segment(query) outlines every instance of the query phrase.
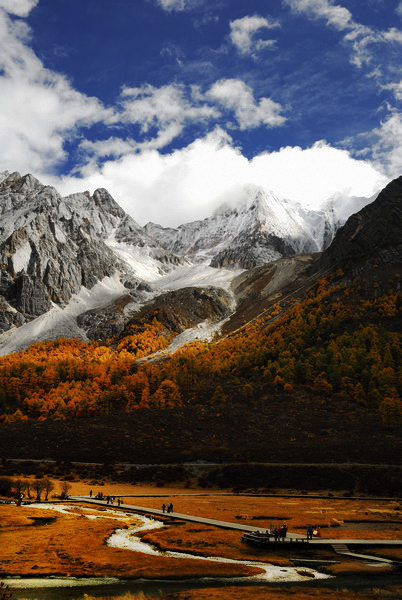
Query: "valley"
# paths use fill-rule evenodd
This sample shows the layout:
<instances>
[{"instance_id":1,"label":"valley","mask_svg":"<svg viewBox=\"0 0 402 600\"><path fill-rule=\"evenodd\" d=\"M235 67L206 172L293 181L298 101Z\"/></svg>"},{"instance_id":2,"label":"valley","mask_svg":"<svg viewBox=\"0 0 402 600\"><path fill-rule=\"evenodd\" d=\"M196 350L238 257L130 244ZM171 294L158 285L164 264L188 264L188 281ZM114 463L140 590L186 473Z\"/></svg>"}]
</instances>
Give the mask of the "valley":
<instances>
[{"instance_id":1,"label":"valley","mask_svg":"<svg viewBox=\"0 0 402 600\"><path fill-rule=\"evenodd\" d=\"M230 510L230 518L267 527L268 516L287 517L298 528L307 517L301 509L314 506L325 518L316 519L324 528L336 518L342 501L347 507L340 520L358 524L344 529L339 537L386 536L400 526L387 505L398 506L401 494L402 457L401 350L401 216L402 178L397 179L338 230L331 244L320 252L284 255L269 263L240 263L229 245L220 269L188 260L190 255L176 256L126 217L106 191L64 199L29 178L16 177L2 186L15 186L12 203L26 198L26 186L36 199L35 210L20 207L16 223L22 225L2 243L3 333L0 338L3 355L0 360L0 477L63 482L76 493L88 486L119 494L146 491L145 507L153 508L165 498L181 503L183 511L195 515L194 498L201 493L204 514ZM133 563L117 549L88 558L76 529L78 547L57 554L64 566L50 571L48 559L35 563L39 573L159 578L161 570L174 580L181 576L167 557ZM176 532L146 534L145 539L162 548L177 550L179 544L191 552L205 553L204 526L176 525L190 534L180 538ZM257 551L242 548L232 534L210 534L209 554L236 557ZM216 565L206 570L190 562L183 567L187 576L251 574L252 566ZM386 504L386 518L351 519L352 507L369 514L373 496ZM360 568L343 564L333 570L337 577L356 576ZM93 527L93 536L102 538L113 529ZM22 558L21 573L30 574L35 566ZM276 513L290 501L295 516ZM276 553L269 559L283 565L289 558ZM51 254L60 257L56 281ZM21 551L10 543L8 562ZM377 570L390 586L398 580ZM63 224L63 232L51 222Z\"/></svg>"}]
</instances>

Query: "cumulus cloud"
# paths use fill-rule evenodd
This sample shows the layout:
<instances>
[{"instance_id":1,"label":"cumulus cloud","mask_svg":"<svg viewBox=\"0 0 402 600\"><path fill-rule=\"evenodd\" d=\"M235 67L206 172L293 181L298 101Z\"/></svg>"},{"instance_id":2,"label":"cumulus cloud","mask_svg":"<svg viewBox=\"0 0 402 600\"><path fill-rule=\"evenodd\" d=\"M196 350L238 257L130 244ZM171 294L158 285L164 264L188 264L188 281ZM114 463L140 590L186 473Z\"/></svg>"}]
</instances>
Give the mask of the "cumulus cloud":
<instances>
[{"instance_id":1,"label":"cumulus cloud","mask_svg":"<svg viewBox=\"0 0 402 600\"><path fill-rule=\"evenodd\" d=\"M27 17L33 8L38 4L39 0L0 0L0 9L2 9L8 13L20 17Z\"/></svg>"},{"instance_id":2,"label":"cumulus cloud","mask_svg":"<svg viewBox=\"0 0 402 600\"><path fill-rule=\"evenodd\" d=\"M165 155L155 150L144 150L140 153L124 155L119 161L109 160L99 169L82 178L70 178L52 182L65 194L80 190L88 189L92 192L98 187L106 187L126 211L142 224L149 221L158 222L165 226L177 226L183 223L207 217L224 202L235 203L244 186L260 186L275 193L280 197L292 199L309 208L318 208L331 197L338 193L369 197L384 185L387 179L367 161L353 159L348 152L334 148L322 141L309 148L287 147L272 153L263 153L250 160L244 156L227 133L217 127L213 132L183 148Z\"/></svg>"},{"instance_id":3,"label":"cumulus cloud","mask_svg":"<svg viewBox=\"0 0 402 600\"><path fill-rule=\"evenodd\" d=\"M224 111L233 113L241 130L251 129L261 126L273 127L282 125L286 119L280 115L282 106L268 98L262 98L256 102L252 89L239 79L219 80L204 94L199 86L186 86L172 83L158 88L147 83L137 88L123 88L118 106L114 111L110 121L118 126L137 126L142 141L136 141L134 137L124 140L114 137L100 141L83 141L80 145L82 156L88 158L88 164L82 168L86 172L93 167L93 160L107 156L120 156L129 151L139 152L145 149L162 149L182 134L185 128L199 124L207 126L221 118Z\"/></svg>"},{"instance_id":4,"label":"cumulus cloud","mask_svg":"<svg viewBox=\"0 0 402 600\"><path fill-rule=\"evenodd\" d=\"M402 31L397 29L393 27L388 30L388 31L383 33L384 38L386 41L400 43L398 44L402 44Z\"/></svg>"},{"instance_id":5,"label":"cumulus cloud","mask_svg":"<svg viewBox=\"0 0 402 600\"><path fill-rule=\"evenodd\" d=\"M10 19L4 11L0 11L0 164L4 169L13 168L15 164L22 170L50 169L65 157L64 144L66 136L72 135L75 128L109 118L110 114L97 99L88 97L74 90L66 78L46 69L26 43L31 32L24 21ZM21 15L28 11L28 3L16 2L15 9ZM35 3L30 2L31 9Z\"/></svg>"},{"instance_id":6,"label":"cumulus cloud","mask_svg":"<svg viewBox=\"0 0 402 600\"><path fill-rule=\"evenodd\" d=\"M273 101L269 98L263 98L257 103L254 97L253 91L249 86L239 79L223 79L213 84L206 94L207 98L216 102L226 109L234 112L239 127L243 130L255 128L262 125L266 125L272 127L281 125L285 122L285 118L279 114L282 109L281 105Z\"/></svg>"},{"instance_id":7,"label":"cumulus cloud","mask_svg":"<svg viewBox=\"0 0 402 600\"><path fill-rule=\"evenodd\" d=\"M351 29L355 27L352 15L349 10L341 6L332 4L327 0L283 0L289 6L296 12L305 13L314 18L325 18L328 24L333 26L340 30Z\"/></svg>"},{"instance_id":8,"label":"cumulus cloud","mask_svg":"<svg viewBox=\"0 0 402 600\"><path fill-rule=\"evenodd\" d=\"M124 88L122 92L122 112L118 117L120 121L139 125L142 133L146 133L153 129L157 130L157 135L142 144L149 147L160 148L165 146L182 132L187 123L204 122L219 116L217 109L206 104L195 104L185 97L184 85L172 84L157 88L147 83L138 88Z\"/></svg>"},{"instance_id":9,"label":"cumulus cloud","mask_svg":"<svg viewBox=\"0 0 402 600\"><path fill-rule=\"evenodd\" d=\"M275 40L267 40L257 39L256 33L263 29L271 29L279 26L278 22L270 21L263 17L256 15L252 16L247 16L230 22L230 37L232 42L240 53L246 55L251 55L265 48L270 47L275 44Z\"/></svg>"}]
</instances>

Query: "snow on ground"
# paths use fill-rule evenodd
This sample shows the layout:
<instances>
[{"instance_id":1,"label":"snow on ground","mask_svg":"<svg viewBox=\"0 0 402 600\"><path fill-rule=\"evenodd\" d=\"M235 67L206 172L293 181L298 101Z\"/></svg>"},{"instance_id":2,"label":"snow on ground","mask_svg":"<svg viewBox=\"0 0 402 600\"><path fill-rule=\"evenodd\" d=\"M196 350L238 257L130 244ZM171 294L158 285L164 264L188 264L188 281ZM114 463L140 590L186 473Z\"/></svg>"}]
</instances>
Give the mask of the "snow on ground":
<instances>
[{"instance_id":1,"label":"snow on ground","mask_svg":"<svg viewBox=\"0 0 402 600\"><path fill-rule=\"evenodd\" d=\"M78 326L75 318L67 314L59 307L53 306L48 312L32 321L23 325L18 328L15 327L0 335L0 356L17 352L27 347L34 342L56 339L60 337L65 337L70 338L75 337L84 341L88 341L84 331Z\"/></svg>"},{"instance_id":2,"label":"snow on ground","mask_svg":"<svg viewBox=\"0 0 402 600\"><path fill-rule=\"evenodd\" d=\"M12 258L14 270L17 273L22 270L27 270L27 269L31 255L32 250L29 241L27 241L20 246L19 246L13 255Z\"/></svg>"},{"instance_id":3,"label":"snow on ground","mask_svg":"<svg viewBox=\"0 0 402 600\"><path fill-rule=\"evenodd\" d=\"M19 351L34 342L56 339L60 337L77 338L85 341L89 341L83 329L79 328L75 317L84 312L109 303L123 294L126 290L119 280L119 274L117 273L112 277L107 277L100 281L90 290L84 287L81 288L80 292L72 297L68 305L63 309L55 305L46 313L18 328L15 327L0 335L0 355L4 355Z\"/></svg>"},{"instance_id":4,"label":"snow on ground","mask_svg":"<svg viewBox=\"0 0 402 600\"><path fill-rule=\"evenodd\" d=\"M102 281L98 281L90 290L82 286L80 292L72 297L68 305L64 310L68 315L77 316L82 313L108 304L114 300L127 292L124 286L120 281L120 273L116 272L112 277L105 277Z\"/></svg>"},{"instance_id":5,"label":"snow on ground","mask_svg":"<svg viewBox=\"0 0 402 600\"><path fill-rule=\"evenodd\" d=\"M210 285L227 289L232 281L241 271L232 271L225 269L216 269L211 267L206 264L188 264L176 267L171 267L170 272L165 275L161 275L161 262L152 256L152 249L145 247L139 247L117 241L114 237L110 237L105 242L108 246L118 257L126 262L133 271L136 276L149 283L154 283L160 288L164 290L173 290L191 286L206 286Z\"/></svg>"},{"instance_id":6,"label":"snow on ground","mask_svg":"<svg viewBox=\"0 0 402 600\"><path fill-rule=\"evenodd\" d=\"M0 356L20 351L34 342L56 339L60 337L70 338L75 337L84 341L88 341L85 331L79 327L76 321L77 316L89 310L105 306L122 295L127 294L127 290L119 279L120 273L116 272L113 277L106 277L89 290L83 286L79 293L72 296L67 306L63 308L55 305L46 313L19 327L15 327L0 335ZM165 275L156 272L156 262L148 256L149 260L137 265L137 275L141 274L144 280L154 283L154 289L148 297L154 297L161 293L188 287L202 287L209 286L220 287L228 290L232 281L241 271L233 271L225 269L217 269L204 265L186 265L173 268L171 272ZM222 323L218 324L212 324L207 321L190 330L178 336L169 350L173 351L185 343L197 339L211 339ZM139 309L141 305L133 302L126 310L134 311ZM131 248L141 253L141 248ZM146 248L143 255L147 255Z\"/></svg>"},{"instance_id":7,"label":"snow on ground","mask_svg":"<svg viewBox=\"0 0 402 600\"><path fill-rule=\"evenodd\" d=\"M188 329L175 337L172 342L167 348L156 353L149 357L142 359L143 361L149 360L151 361L156 358L159 358L166 355L172 354L186 344L197 340L206 341L211 341L216 333L219 333L223 324L231 317L228 317L223 320L218 322L212 323L208 320L198 324L196 327Z\"/></svg>"},{"instance_id":8,"label":"snow on ground","mask_svg":"<svg viewBox=\"0 0 402 600\"><path fill-rule=\"evenodd\" d=\"M104 241L108 247L115 253L117 257L126 262L136 276L148 282L153 282L161 275L161 262L152 257L152 249L145 247L135 246L121 242L118 242L113 236Z\"/></svg>"},{"instance_id":9,"label":"snow on ground","mask_svg":"<svg viewBox=\"0 0 402 600\"><path fill-rule=\"evenodd\" d=\"M156 282L159 288L165 291L175 290L187 287L204 287L209 286L220 287L225 289L229 289L230 285L234 278L244 271L240 270L217 269L203 264L197 265L188 265L177 268L168 274L161 277Z\"/></svg>"}]
</instances>

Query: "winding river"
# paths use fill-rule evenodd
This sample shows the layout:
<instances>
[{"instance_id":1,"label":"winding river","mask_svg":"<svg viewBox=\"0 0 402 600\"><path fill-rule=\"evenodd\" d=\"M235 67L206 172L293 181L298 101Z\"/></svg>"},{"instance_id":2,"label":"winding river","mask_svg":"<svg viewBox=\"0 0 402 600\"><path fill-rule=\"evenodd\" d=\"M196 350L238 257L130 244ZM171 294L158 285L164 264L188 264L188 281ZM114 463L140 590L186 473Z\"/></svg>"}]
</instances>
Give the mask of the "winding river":
<instances>
[{"instance_id":1,"label":"winding river","mask_svg":"<svg viewBox=\"0 0 402 600\"><path fill-rule=\"evenodd\" d=\"M306 571L299 568L289 567L280 567L257 561L238 560L221 557L205 557L173 551L161 551L148 543L144 543L137 534L142 531L161 528L165 526L161 521L151 519L138 515L134 515L141 524L126 529L117 529L110 537L106 543L110 546L145 553L149 555L169 557L173 559L186 559L210 561L222 563L228 563L258 567L262 569L262 573L248 577L214 578L203 578L195 580L184 580L180 582L162 581L124 581L114 578L92 578L50 577L42 579L38 578L6 578L2 579L13 589L13 598L36 598L42 600L58 599L63 600L67 598L77 600L88 594L95 596L110 595L120 595L130 591L135 592L142 591L147 594L156 596L163 592L168 593L196 587L206 587L222 585L262 585L268 583L302 582L313 579L328 579L329 576L308 568L309 575L305 576ZM112 518L121 519L122 513L109 510L100 512L98 516L91 514L86 518ZM70 506L48 505L35 505L39 508L44 508L66 513L70 512Z\"/></svg>"}]
</instances>

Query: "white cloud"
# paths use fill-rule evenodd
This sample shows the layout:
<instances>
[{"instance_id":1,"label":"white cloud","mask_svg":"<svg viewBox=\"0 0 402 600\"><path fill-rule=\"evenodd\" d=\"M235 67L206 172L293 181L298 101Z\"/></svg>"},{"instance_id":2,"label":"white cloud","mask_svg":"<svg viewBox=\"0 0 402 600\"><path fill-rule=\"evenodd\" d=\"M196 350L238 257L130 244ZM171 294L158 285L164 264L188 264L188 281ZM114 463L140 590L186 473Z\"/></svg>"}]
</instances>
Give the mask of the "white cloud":
<instances>
[{"instance_id":1,"label":"white cloud","mask_svg":"<svg viewBox=\"0 0 402 600\"><path fill-rule=\"evenodd\" d=\"M185 0L157 0L158 4L165 10L170 12L171 11L181 11L185 10L186 6L189 2Z\"/></svg>"},{"instance_id":2,"label":"white cloud","mask_svg":"<svg viewBox=\"0 0 402 600\"><path fill-rule=\"evenodd\" d=\"M13 15L21 17L27 17L33 8L38 4L39 0L0 0L0 8Z\"/></svg>"},{"instance_id":3,"label":"white cloud","mask_svg":"<svg viewBox=\"0 0 402 600\"><path fill-rule=\"evenodd\" d=\"M327 0L284 0L285 4L291 7L295 12L306 13L315 18L325 18L328 24L333 26L340 30L349 29L353 29L355 26L352 16L349 10L341 6L332 4Z\"/></svg>"},{"instance_id":4,"label":"white cloud","mask_svg":"<svg viewBox=\"0 0 402 600\"><path fill-rule=\"evenodd\" d=\"M316 144L310 148L288 147L272 153L264 153L249 161L234 145L230 137L219 127L209 134L186 147L166 155L154 150L145 150L141 153L124 155L119 161L108 161L98 170L81 179L69 178L52 182L65 194L87 189L92 192L98 187L106 187L126 211L142 224L152 220L166 226L173 226L209 216L224 201L236 201L243 186L253 185L274 191L278 196L292 199L310 208L318 208L329 198L338 193L369 197L386 183L387 179L368 162L353 159L348 152L334 148L323 142Z\"/></svg>"},{"instance_id":5,"label":"white cloud","mask_svg":"<svg viewBox=\"0 0 402 600\"><path fill-rule=\"evenodd\" d=\"M210 124L230 111L237 120L240 129L245 130L261 126L277 127L284 123L281 105L266 97L256 99L252 89L239 79L220 79L205 93L197 86L167 85L157 88L150 85L123 89L116 108L106 109L99 100L76 91L65 77L47 69L29 47L30 29L22 20L13 18L26 16L37 3L33 0L0 0L0 171L5 169L32 172L46 183L52 183L66 193L105 186L131 215L140 222L158 221L165 225L174 225L207 216L225 200L236 197L242 185L258 185L311 207L318 206L329 197L340 192L369 196L386 182L379 165L386 163L388 173L395 172L402 159L400 143L402 128L400 115L393 113L376 132L375 156L378 161L376 170L370 162L353 160L348 153L322 143L306 149L288 147L272 153L265 153L249 160L237 149L228 134L218 128L184 148L165 155L158 151L192 124ZM118 127L123 125L127 136L122 139L109 133L109 139L81 142L80 150L90 160L81 171L81 177L56 178L49 175L65 156L65 141L81 133L81 127L102 123ZM356 34L357 43L363 39L357 24L350 28L344 12L330 13L326 20L338 27L345 26L347 35ZM165 10L184 10L190 6L188 1L162 0ZM253 30L249 21L250 44L257 49L256 39L259 28ZM316 0L318 6L328 8L328 2ZM142 133L136 140L132 132L134 128ZM97 158L105 159L101 167L97 165ZM392 28L388 36L397 37Z\"/></svg>"},{"instance_id":6,"label":"white cloud","mask_svg":"<svg viewBox=\"0 0 402 600\"><path fill-rule=\"evenodd\" d=\"M382 89L387 89L392 90L396 99L396 100L401 101L402 99L402 79L401 81L384 85L383 84Z\"/></svg>"},{"instance_id":7,"label":"white cloud","mask_svg":"<svg viewBox=\"0 0 402 600\"><path fill-rule=\"evenodd\" d=\"M397 7L396 9L396 13L401 16L402 16L402 0Z\"/></svg>"},{"instance_id":8,"label":"white cloud","mask_svg":"<svg viewBox=\"0 0 402 600\"><path fill-rule=\"evenodd\" d=\"M389 116L382 122L380 127L376 129L372 132L371 137L378 138L373 149L373 154L379 168L382 168L391 179L401 175L402 155L402 114L395 110L392 110Z\"/></svg>"},{"instance_id":9,"label":"white cloud","mask_svg":"<svg viewBox=\"0 0 402 600\"><path fill-rule=\"evenodd\" d=\"M66 138L79 126L84 126L110 117L110 111L106 111L97 99L88 97L74 90L66 78L44 68L41 62L27 45L30 31L26 24L20 20L14 21L0 10L0 169L19 169L25 171L51 168L65 157L63 146ZM26 3L16 2L16 9L22 15L28 8Z\"/></svg>"},{"instance_id":10,"label":"white cloud","mask_svg":"<svg viewBox=\"0 0 402 600\"><path fill-rule=\"evenodd\" d=\"M383 33L384 38L386 41L395 42L401 44L402 44L402 31L397 29L393 27L386 32Z\"/></svg>"},{"instance_id":11,"label":"white cloud","mask_svg":"<svg viewBox=\"0 0 402 600\"><path fill-rule=\"evenodd\" d=\"M259 127L257 126L266 125L272 127L281 125L285 122L285 118L279 114L282 109L281 105L268 98L261 98L258 104L256 101L252 89L242 81L238 79L224 79L213 84L206 94L207 98L216 102L228 110L233 111L238 122L240 129L244 130Z\"/></svg>"},{"instance_id":12,"label":"white cloud","mask_svg":"<svg viewBox=\"0 0 402 600\"><path fill-rule=\"evenodd\" d=\"M267 19L257 15L252 16L247 16L230 22L230 27L231 31L230 36L232 42L241 54L249 55L275 44L275 40L266 40L256 39L255 34L262 29L271 29L280 25L276 22L272 22Z\"/></svg>"},{"instance_id":13,"label":"white cloud","mask_svg":"<svg viewBox=\"0 0 402 600\"><path fill-rule=\"evenodd\" d=\"M375 30L370 27L357 23L348 9L340 5L335 5L329 0L283 0L293 11L300 14L304 14L313 19L325 19L327 24L340 31L346 32L342 40L352 46L351 62L358 67L360 67L371 62L373 58L373 54L372 47L376 44L395 42L402 43L402 32L393 27L386 32Z\"/></svg>"},{"instance_id":14,"label":"white cloud","mask_svg":"<svg viewBox=\"0 0 402 600\"><path fill-rule=\"evenodd\" d=\"M124 88L122 92L122 112L118 117L120 121L139 125L142 133L146 133L153 129L157 130L156 136L143 143L149 147L160 148L165 146L182 132L187 123L205 122L220 115L217 109L206 104L195 105L186 99L184 86L175 84L168 85L157 88L149 84L145 84L139 88Z\"/></svg>"},{"instance_id":15,"label":"white cloud","mask_svg":"<svg viewBox=\"0 0 402 600\"><path fill-rule=\"evenodd\" d=\"M106 140L101 140L93 142L88 140L82 141L79 146L81 152L87 157L92 155L96 158L111 157L117 158L125 154L127 154L135 150L138 144L132 139L124 140L116 137L112 137Z\"/></svg>"}]
</instances>

